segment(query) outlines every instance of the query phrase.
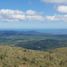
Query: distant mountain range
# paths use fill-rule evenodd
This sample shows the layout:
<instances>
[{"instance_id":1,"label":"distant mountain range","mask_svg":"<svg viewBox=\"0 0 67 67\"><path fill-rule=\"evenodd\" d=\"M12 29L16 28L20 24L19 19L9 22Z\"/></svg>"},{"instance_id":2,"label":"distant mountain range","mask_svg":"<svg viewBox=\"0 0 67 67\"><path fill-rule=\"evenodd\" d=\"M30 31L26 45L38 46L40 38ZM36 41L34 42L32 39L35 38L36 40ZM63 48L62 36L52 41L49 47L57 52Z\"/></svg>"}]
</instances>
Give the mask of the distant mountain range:
<instances>
[{"instance_id":1,"label":"distant mountain range","mask_svg":"<svg viewBox=\"0 0 67 67\"><path fill-rule=\"evenodd\" d=\"M67 34L67 29L45 29L43 30L37 30L44 33L46 33L57 34Z\"/></svg>"},{"instance_id":2,"label":"distant mountain range","mask_svg":"<svg viewBox=\"0 0 67 67\"><path fill-rule=\"evenodd\" d=\"M22 29L24 30L0 30L0 33L4 34L9 34L7 35L12 34L24 34L33 35L33 34L37 35L41 34L46 35L52 35L50 34L55 35L60 35L67 34L67 29L39 29L37 30L38 29L34 30L27 29L29 30L25 29ZM8 33L8 32L9 32L10 33Z\"/></svg>"}]
</instances>

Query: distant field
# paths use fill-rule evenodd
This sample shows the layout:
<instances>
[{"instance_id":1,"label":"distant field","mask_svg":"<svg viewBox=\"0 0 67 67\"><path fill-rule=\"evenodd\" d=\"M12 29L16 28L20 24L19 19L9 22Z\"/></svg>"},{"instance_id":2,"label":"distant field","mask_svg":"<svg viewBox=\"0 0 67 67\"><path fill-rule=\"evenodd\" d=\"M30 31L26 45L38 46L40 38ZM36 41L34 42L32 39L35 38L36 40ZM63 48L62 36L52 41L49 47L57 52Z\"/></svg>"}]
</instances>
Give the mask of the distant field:
<instances>
[{"instance_id":1,"label":"distant field","mask_svg":"<svg viewBox=\"0 0 67 67\"><path fill-rule=\"evenodd\" d=\"M17 31L0 31L0 45L9 45L14 46L21 47L29 49L38 50L45 50L57 48L62 47L67 47L67 35L66 34L60 35L49 34L45 33L33 32L34 31L30 32L29 31L27 32L20 32L22 31L18 32L19 31L15 32Z\"/></svg>"}]
</instances>

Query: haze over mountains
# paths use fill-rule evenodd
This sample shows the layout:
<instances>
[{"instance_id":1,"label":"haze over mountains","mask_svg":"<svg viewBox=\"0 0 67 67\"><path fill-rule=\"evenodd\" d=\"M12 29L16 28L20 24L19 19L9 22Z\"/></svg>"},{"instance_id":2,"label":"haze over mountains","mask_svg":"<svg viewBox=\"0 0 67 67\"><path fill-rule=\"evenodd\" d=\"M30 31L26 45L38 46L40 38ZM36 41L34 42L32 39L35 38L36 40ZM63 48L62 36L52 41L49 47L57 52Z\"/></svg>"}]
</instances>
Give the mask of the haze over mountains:
<instances>
[{"instance_id":1,"label":"haze over mountains","mask_svg":"<svg viewBox=\"0 0 67 67\"><path fill-rule=\"evenodd\" d=\"M19 34L67 34L67 29L22 29L18 30L20 29L10 30L6 29L8 30L0 30L0 32L5 33L9 32L10 33L16 33L17 32Z\"/></svg>"}]
</instances>

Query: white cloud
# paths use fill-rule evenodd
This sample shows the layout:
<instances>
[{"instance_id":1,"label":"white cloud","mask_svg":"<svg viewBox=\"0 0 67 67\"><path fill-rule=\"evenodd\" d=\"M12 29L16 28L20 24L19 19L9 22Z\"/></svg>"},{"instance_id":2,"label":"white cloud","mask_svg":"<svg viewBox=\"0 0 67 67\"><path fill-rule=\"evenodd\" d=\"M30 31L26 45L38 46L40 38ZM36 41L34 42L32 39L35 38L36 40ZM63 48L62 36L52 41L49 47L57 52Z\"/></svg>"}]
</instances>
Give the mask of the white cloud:
<instances>
[{"instance_id":1,"label":"white cloud","mask_svg":"<svg viewBox=\"0 0 67 67\"><path fill-rule=\"evenodd\" d=\"M38 13L35 11L31 10L27 10L26 13L28 15L36 15Z\"/></svg>"},{"instance_id":2,"label":"white cloud","mask_svg":"<svg viewBox=\"0 0 67 67\"><path fill-rule=\"evenodd\" d=\"M31 20L35 20L44 21L45 17L43 16L38 12L31 10L27 10L26 13L26 18L30 20L33 19Z\"/></svg>"},{"instance_id":3,"label":"white cloud","mask_svg":"<svg viewBox=\"0 0 67 67\"><path fill-rule=\"evenodd\" d=\"M56 17L54 16L46 16L46 19L53 21L57 20L56 19Z\"/></svg>"},{"instance_id":4,"label":"white cloud","mask_svg":"<svg viewBox=\"0 0 67 67\"><path fill-rule=\"evenodd\" d=\"M40 15L37 11L29 10L28 10L24 12L25 11L15 10L5 9L1 9L0 12L0 20L3 21L19 21L32 20L36 20L41 21L39 20L43 21L44 20L44 16Z\"/></svg>"},{"instance_id":5,"label":"white cloud","mask_svg":"<svg viewBox=\"0 0 67 67\"><path fill-rule=\"evenodd\" d=\"M67 15L56 15L52 16L46 16L46 19L49 21L53 21L56 22L54 21L58 22L56 21L63 22L67 22Z\"/></svg>"},{"instance_id":6,"label":"white cloud","mask_svg":"<svg viewBox=\"0 0 67 67\"><path fill-rule=\"evenodd\" d=\"M45 22L47 20L49 22L54 21L52 22L57 21L61 21L66 22L67 20L67 15L52 15L54 16L41 15L40 12L35 11L31 10L28 10L24 12L25 11L15 10L5 9L1 9L0 12L0 21L12 22L16 21L20 22L18 21L27 21L25 20L36 21Z\"/></svg>"},{"instance_id":7,"label":"white cloud","mask_svg":"<svg viewBox=\"0 0 67 67\"><path fill-rule=\"evenodd\" d=\"M66 4L67 2L67 0L41 0L42 2L49 3L53 3L62 4Z\"/></svg>"},{"instance_id":8,"label":"white cloud","mask_svg":"<svg viewBox=\"0 0 67 67\"><path fill-rule=\"evenodd\" d=\"M1 9L0 12L0 20L5 21L9 20L9 21L13 20L11 21L17 21L26 19L25 18L25 16L23 11L15 10L3 9Z\"/></svg>"},{"instance_id":9,"label":"white cloud","mask_svg":"<svg viewBox=\"0 0 67 67\"><path fill-rule=\"evenodd\" d=\"M59 5L61 6L58 6L57 11L61 13L67 13L67 6L63 5Z\"/></svg>"}]
</instances>

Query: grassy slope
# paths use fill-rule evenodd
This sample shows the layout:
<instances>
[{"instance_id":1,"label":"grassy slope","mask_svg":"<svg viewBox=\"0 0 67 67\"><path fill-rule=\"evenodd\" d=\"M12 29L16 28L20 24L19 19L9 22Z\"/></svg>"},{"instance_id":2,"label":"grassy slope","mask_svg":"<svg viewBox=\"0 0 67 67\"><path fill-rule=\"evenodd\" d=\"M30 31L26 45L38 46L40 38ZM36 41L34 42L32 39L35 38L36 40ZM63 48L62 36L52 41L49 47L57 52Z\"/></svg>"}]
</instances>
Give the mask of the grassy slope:
<instances>
[{"instance_id":1,"label":"grassy slope","mask_svg":"<svg viewBox=\"0 0 67 67\"><path fill-rule=\"evenodd\" d=\"M58 48L54 50L50 51L44 51L46 52L40 51L35 51L21 48L17 47L4 46L0 46L0 67L67 67L67 48Z\"/></svg>"}]
</instances>

